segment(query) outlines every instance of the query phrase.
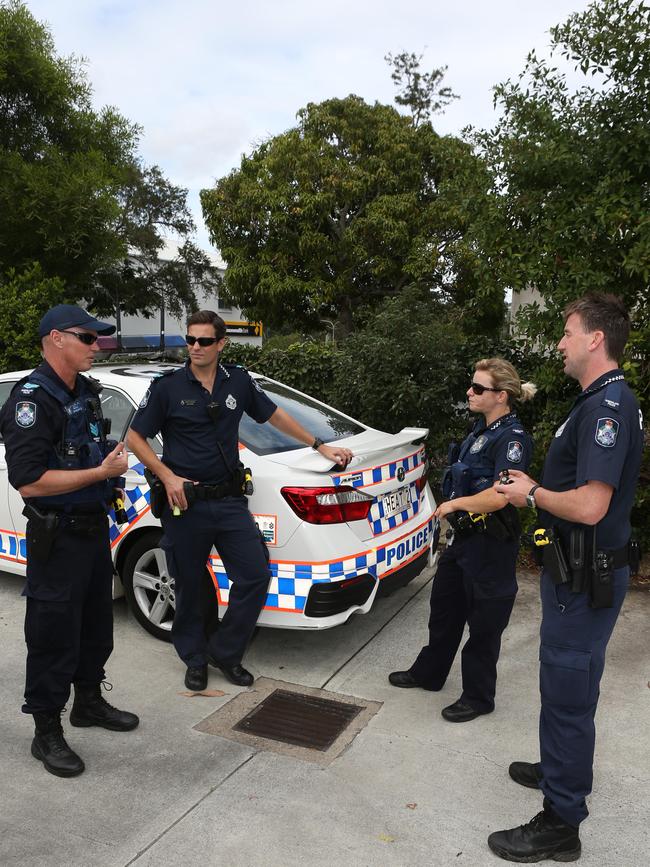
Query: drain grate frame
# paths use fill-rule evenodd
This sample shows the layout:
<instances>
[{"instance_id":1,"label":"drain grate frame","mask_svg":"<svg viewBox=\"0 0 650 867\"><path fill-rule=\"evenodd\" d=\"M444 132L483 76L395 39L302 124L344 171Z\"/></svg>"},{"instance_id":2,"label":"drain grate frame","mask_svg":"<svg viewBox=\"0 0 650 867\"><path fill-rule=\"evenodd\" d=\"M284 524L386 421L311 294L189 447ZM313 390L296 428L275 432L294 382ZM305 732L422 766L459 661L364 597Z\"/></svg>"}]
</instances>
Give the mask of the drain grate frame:
<instances>
[{"instance_id":1,"label":"drain grate frame","mask_svg":"<svg viewBox=\"0 0 650 867\"><path fill-rule=\"evenodd\" d=\"M273 753L326 767L342 755L380 710L383 703L356 696L333 692L319 688L263 677L257 678L252 688L238 693L229 700L224 697L224 704L193 726L195 732L219 737L236 742L255 751ZM361 708L329 747L324 749L315 749L255 735L249 731L235 728L276 690L284 690L302 695L329 699L335 702Z\"/></svg>"},{"instance_id":2,"label":"drain grate frame","mask_svg":"<svg viewBox=\"0 0 650 867\"><path fill-rule=\"evenodd\" d=\"M343 732L354 718L363 710L363 706L284 689L276 689L232 728L237 731L301 747L323 751L327 750Z\"/></svg>"}]
</instances>

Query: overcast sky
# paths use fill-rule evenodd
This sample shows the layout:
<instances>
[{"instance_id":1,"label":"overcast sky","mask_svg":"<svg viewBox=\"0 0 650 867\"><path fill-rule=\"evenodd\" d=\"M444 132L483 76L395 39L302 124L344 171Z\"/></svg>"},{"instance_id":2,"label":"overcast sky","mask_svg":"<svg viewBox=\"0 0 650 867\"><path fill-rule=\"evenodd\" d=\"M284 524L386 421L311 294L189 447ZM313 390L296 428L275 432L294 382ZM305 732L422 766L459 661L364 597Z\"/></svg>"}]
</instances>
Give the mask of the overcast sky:
<instances>
[{"instance_id":1,"label":"overcast sky","mask_svg":"<svg viewBox=\"0 0 650 867\"><path fill-rule=\"evenodd\" d=\"M588 6L588 0L463 0L330 0L318 3L307 0L118 0L26 0L36 18L49 24L59 54L85 56L96 107L111 105L144 128L140 150L146 162L160 165L170 181L190 189L190 203L198 226L197 241L207 250L209 245L197 193L240 164L241 154L250 153L257 143L294 125L296 112L308 103L355 93L369 102L393 103L395 91L384 55L405 50L424 55L422 70L448 65L445 82L461 97L433 122L439 133L458 133L464 126L491 127L496 119L491 95L494 84L521 73L529 50L547 53L549 28Z\"/></svg>"}]
</instances>

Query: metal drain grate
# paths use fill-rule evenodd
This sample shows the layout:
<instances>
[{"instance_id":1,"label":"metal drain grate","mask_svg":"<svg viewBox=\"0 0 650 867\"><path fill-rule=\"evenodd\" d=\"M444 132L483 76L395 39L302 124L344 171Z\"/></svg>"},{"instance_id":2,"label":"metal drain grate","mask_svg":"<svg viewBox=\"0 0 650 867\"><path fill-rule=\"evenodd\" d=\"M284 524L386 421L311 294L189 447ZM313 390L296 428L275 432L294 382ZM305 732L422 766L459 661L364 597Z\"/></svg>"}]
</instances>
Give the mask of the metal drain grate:
<instances>
[{"instance_id":1,"label":"metal drain grate","mask_svg":"<svg viewBox=\"0 0 650 867\"><path fill-rule=\"evenodd\" d=\"M364 708L360 706L318 697L277 689L235 725L232 729L253 735L294 745L323 751L327 750L348 725Z\"/></svg>"}]
</instances>

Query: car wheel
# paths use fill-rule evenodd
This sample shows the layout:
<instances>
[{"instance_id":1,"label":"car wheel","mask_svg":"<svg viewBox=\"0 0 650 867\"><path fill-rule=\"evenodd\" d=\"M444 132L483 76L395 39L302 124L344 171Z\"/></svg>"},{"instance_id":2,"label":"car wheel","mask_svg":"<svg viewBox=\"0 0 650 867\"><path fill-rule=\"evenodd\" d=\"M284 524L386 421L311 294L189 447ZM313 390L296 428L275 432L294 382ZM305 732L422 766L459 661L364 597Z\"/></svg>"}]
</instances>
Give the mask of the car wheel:
<instances>
[{"instance_id":1,"label":"car wheel","mask_svg":"<svg viewBox=\"0 0 650 867\"><path fill-rule=\"evenodd\" d=\"M175 608L175 596L174 579L169 575L165 553L160 546L161 532L154 531L146 534L136 541L127 554L121 576L125 594L129 607L135 618L150 634L161 640L170 641Z\"/></svg>"}]
</instances>

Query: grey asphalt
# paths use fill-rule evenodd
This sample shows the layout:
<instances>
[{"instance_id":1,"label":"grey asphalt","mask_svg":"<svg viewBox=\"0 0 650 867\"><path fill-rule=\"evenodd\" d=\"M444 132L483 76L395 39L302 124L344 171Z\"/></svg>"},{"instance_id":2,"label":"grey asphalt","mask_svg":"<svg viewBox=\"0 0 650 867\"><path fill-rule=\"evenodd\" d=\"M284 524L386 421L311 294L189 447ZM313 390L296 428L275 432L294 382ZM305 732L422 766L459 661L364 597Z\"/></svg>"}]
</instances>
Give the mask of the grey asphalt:
<instances>
[{"instance_id":1,"label":"grey asphalt","mask_svg":"<svg viewBox=\"0 0 650 867\"><path fill-rule=\"evenodd\" d=\"M65 726L68 739L88 766L83 776L66 780L50 776L30 754L31 718L20 713L24 671L22 580L0 573L0 757L0 864L24 867L105 867L193 865L493 865L504 863L490 853L485 840L491 831L523 823L541 809L541 795L511 782L506 771L510 761L537 758L539 601L535 575L524 575L511 623L504 637L495 713L464 724L446 724L439 711L461 695L458 659L442 693L394 689L387 683L388 671L409 665L425 637L431 572L426 571L417 580L342 627L319 633L259 630L245 662L256 675L380 702L381 708L343 753L326 767L194 730L194 726L241 692L212 671L209 687L226 691L223 697L183 697L183 668L170 646L152 639L129 616L122 601L115 602L115 651L108 664L108 678L115 686L108 700L141 716L141 726L131 734ZM582 827L583 855L580 864L602 867L633 867L649 863L648 806L650 802L650 682L649 593L630 592L610 644L598 716L594 789L588 803L592 814Z\"/></svg>"}]
</instances>

